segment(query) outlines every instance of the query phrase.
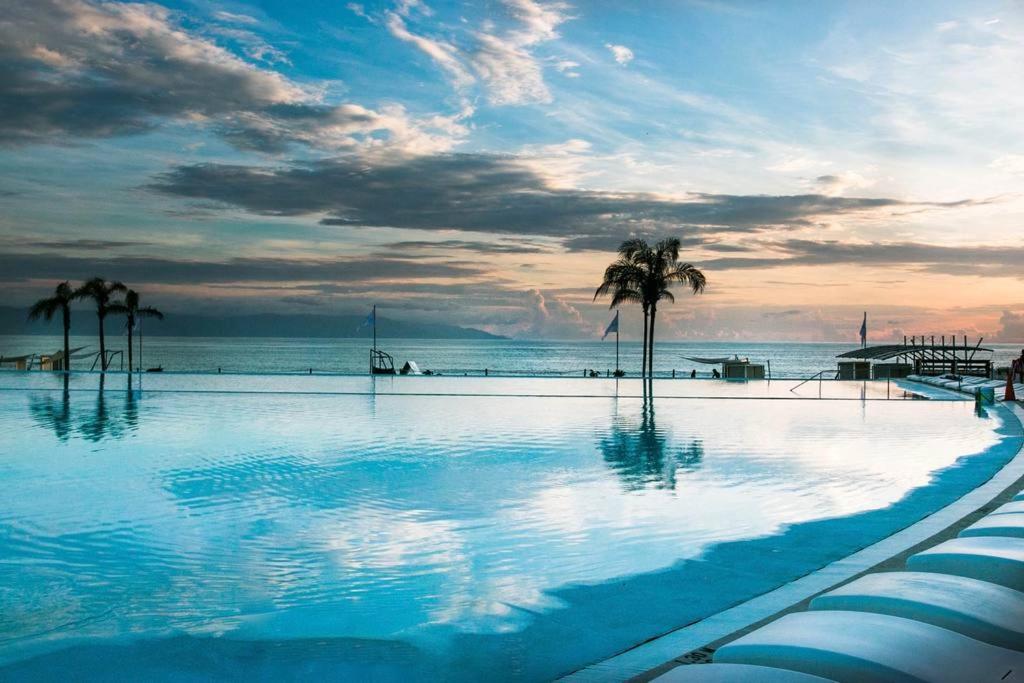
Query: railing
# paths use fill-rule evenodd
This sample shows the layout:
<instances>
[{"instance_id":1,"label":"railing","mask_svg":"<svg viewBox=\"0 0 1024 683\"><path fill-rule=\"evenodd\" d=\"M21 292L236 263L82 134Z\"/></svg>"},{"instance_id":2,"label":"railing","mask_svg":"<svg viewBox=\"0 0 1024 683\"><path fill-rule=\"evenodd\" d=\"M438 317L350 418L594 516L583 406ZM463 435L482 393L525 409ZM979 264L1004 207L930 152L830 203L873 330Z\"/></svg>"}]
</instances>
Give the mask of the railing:
<instances>
[{"instance_id":1,"label":"railing","mask_svg":"<svg viewBox=\"0 0 1024 683\"><path fill-rule=\"evenodd\" d=\"M798 384L791 388L790 387L790 392L795 393L798 388L811 381L816 378L819 379L819 384L823 378L823 374L831 370L825 369L827 370L822 370L807 378L802 381Z\"/></svg>"}]
</instances>

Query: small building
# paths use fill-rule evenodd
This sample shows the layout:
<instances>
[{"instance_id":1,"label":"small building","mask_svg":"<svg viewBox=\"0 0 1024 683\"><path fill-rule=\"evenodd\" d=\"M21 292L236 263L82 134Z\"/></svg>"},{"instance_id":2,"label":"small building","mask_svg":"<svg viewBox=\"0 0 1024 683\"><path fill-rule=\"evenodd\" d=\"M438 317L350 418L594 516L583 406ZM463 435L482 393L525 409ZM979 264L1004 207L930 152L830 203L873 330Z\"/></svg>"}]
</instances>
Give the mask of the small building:
<instances>
[{"instance_id":1,"label":"small building","mask_svg":"<svg viewBox=\"0 0 1024 683\"><path fill-rule=\"evenodd\" d=\"M684 357L685 360L707 365L721 365L722 369L720 373L721 378L729 380L741 380L766 379L766 365L759 363L753 363L747 358L735 355L731 357L704 358L700 357ZM770 363L768 369L768 375L770 379Z\"/></svg>"},{"instance_id":2,"label":"small building","mask_svg":"<svg viewBox=\"0 0 1024 683\"><path fill-rule=\"evenodd\" d=\"M871 379L871 365L870 361L850 360L838 362L838 380L866 380Z\"/></svg>"},{"instance_id":3,"label":"small building","mask_svg":"<svg viewBox=\"0 0 1024 683\"><path fill-rule=\"evenodd\" d=\"M722 363L722 376L726 379L741 379L745 380L756 379L765 379L765 365L757 363L752 363L747 359L736 359L726 361Z\"/></svg>"}]
</instances>

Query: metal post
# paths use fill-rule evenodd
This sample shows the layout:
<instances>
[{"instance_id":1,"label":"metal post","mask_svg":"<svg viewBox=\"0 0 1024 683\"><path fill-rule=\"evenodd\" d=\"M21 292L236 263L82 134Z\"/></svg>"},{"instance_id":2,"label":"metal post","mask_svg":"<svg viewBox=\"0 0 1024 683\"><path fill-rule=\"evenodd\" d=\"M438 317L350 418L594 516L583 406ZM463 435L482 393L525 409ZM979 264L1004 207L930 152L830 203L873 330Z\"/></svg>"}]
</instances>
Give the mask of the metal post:
<instances>
[{"instance_id":1,"label":"metal post","mask_svg":"<svg viewBox=\"0 0 1024 683\"><path fill-rule=\"evenodd\" d=\"M616 330L616 376L618 375L620 358L619 353L619 332L618 328L619 326L617 321ZM616 317L618 320L618 311Z\"/></svg>"}]
</instances>

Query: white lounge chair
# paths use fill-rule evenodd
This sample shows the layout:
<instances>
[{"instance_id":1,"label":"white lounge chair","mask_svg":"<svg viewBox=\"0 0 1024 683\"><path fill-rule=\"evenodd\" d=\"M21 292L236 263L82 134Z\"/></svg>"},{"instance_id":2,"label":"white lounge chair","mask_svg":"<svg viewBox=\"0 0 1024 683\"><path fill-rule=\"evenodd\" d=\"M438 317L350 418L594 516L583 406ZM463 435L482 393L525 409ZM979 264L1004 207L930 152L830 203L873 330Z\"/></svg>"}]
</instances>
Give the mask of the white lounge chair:
<instances>
[{"instance_id":1,"label":"white lounge chair","mask_svg":"<svg viewBox=\"0 0 1024 683\"><path fill-rule=\"evenodd\" d=\"M814 599L810 605L810 610L836 610L869 612L906 618L947 629L986 643L1024 652L1024 593L980 580L943 574L910 571L869 574Z\"/></svg>"},{"instance_id":2,"label":"white lounge chair","mask_svg":"<svg viewBox=\"0 0 1024 683\"><path fill-rule=\"evenodd\" d=\"M741 663L784 668L851 683L886 683L909 682L949 683L1005 681L1016 672L1024 671L1024 654L991 645L936 626L898 617L868 613L840 611L813 611L787 615L718 649L714 656L715 663Z\"/></svg>"},{"instance_id":3,"label":"white lounge chair","mask_svg":"<svg viewBox=\"0 0 1024 683\"><path fill-rule=\"evenodd\" d=\"M654 679L658 683L827 683L830 679L792 671L770 667L739 664L699 664L679 666Z\"/></svg>"},{"instance_id":4,"label":"white lounge chair","mask_svg":"<svg viewBox=\"0 0 1024 683\"><path fill-rule=\"evenodd\" d=\"M991 537L964 537L952 539L910 557L907 562L907 568L912 571L933 572L973 578L994 583L1024 592L1024 538Z\"/></svg>"},{"instance_id":5,"label":"white lounge chair","mask_svg":"<svg viewBox=\"0 0 1024 683\"><path fill-rule=\"evenodd\" d=\"M1012 513L1024 513L1024 499L1020 500L1016 500L1006 503L989 514L993 515Z\"/></svg>"},{"instance_id":6,"label":"white lounge chair","mask_svg":"<svg viewBox=\"0 0 1024 683\"><path fill-rule=\"evenodd\" d=\"M983 518L960 532L959 537L997 536L1004 537L1024 538L1024 513L993 513Z\"/></svg>"}]
</instances>

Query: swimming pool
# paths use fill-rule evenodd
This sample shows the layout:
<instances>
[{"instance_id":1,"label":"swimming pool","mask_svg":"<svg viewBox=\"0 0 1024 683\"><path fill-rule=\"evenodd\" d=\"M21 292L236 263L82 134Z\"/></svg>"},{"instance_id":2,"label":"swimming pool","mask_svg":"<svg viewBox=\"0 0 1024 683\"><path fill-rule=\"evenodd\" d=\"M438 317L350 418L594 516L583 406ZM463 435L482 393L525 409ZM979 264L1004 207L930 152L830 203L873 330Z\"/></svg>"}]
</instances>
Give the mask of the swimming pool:
<instances>
[{"instance_id":1,"label":"swimming pool","mask_svg":"<svg viewBox=\"0 0 1024 683\"><path fill-rule=\"evenodd\" d=\"M150 680L227 677L542 680L564 674L791 580L902 528L985 481L1020 448L1020 425L997 408L980 417L966 401L886 401L882 383L831 383L827 400L793 400L792 383L657 382L652 402L632 383L601 380L388 379L170 375L144 378L144 389L128 391L126 378L76 375L66 391L53 376L33 373L0 377L0 614L0 677L107 678L130 670Z\"/></svg>"}]
</instances>

